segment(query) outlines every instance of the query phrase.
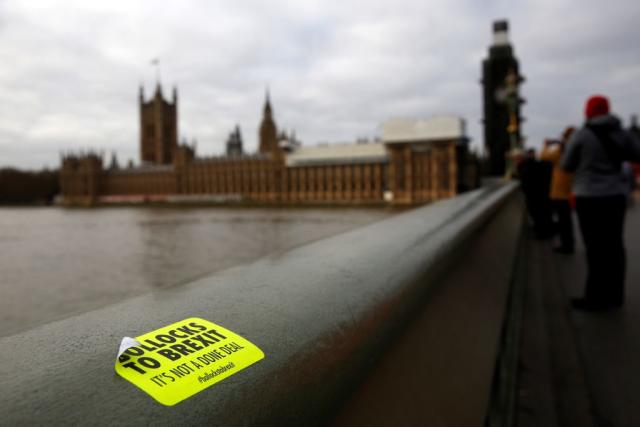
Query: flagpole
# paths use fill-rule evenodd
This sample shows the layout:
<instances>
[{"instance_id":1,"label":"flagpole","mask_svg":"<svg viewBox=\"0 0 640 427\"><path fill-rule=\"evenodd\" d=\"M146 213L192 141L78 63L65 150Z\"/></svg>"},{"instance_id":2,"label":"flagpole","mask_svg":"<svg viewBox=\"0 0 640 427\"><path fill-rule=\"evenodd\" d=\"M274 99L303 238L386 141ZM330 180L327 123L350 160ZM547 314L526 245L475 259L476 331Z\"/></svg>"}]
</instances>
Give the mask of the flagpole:
<instances>
[{"instance_id":1,"label":"flagpole","mask_svg":"<svg viewBox=\"0 0 640 427\"><path fill-rule=\"evenodd\" d=\"M156 79L158 84L160 84L160 62L158 58L155 58L151 60L151 64L155 66L156 70Z\"/></svg>"}]
</instances>

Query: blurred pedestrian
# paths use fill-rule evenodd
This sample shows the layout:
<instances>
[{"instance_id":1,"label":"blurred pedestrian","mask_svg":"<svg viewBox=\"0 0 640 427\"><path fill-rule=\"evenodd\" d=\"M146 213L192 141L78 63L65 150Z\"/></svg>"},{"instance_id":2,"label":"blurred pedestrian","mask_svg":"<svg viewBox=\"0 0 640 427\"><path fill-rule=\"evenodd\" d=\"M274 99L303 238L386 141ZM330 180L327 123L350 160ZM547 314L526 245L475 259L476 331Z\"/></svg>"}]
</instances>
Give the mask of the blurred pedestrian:
<instances>
[{"instance_id":1,"label":"blurred pedestrian","mask_svg":"<svg viewBox=\"0 0 640 427\"><path fill-rule=\"evenodd\" d=\"M627 189L627 206L632 207L634 203L634 193L636 185L635 171L631 162L625 161L622 165L622 169L624 177L626 181Z\"/></svg>"},{"instance_id":2,"label":"blurred pedestrian","mask_svg":"<svg viewBox=\"0 0 640 427\"><path fill-rule=\"evenodd\" d=\"M573 134L565 151L561 164L566 171L574 173L573 190L576 196L576 208L580 227L586 249L588 272L584 296L572 299L573 308L593 311L621 307L624 302L624 285L626 265L623 231L626 203L627 185L622 169L622 164L625 160L636 161L640 160L640 139L623 129L618 118L609 113L609 100L603 96L598 95L588 98L585 107L586 124Z\"/></svg>"},{"instance_id":3,"label":"blurred pedestrian","mask_svg":"<svg viewBox=\"0 0 640 427\"><path fill-rule=\"evenodd\" d=\"M551 219L551 210L549 196L549 192L551 177L551 170L550 165L546 162L542 162L536 159L535 149L528 149L525 153L524 158L519 166L518 172L521 182L521 187L525 196L526 207L533 224L533 228L536 238L543 239L550 238L553 234L553 229Z\"/></svg>"},{"instance_id":4,"label":"blurred pedestrian","mask_svg":"<svg viewBox=\"0 0 640 427\"><path fill-rule=\"evenodd\" d=\"M553 248L557 252L571 255L574 251L574 239L572 215L569 199L571 191L573 176L560 167L560 161L565 149L566 143L575 130L573 127L568 127L563 133L561 140L546 140L540 156L541 160L550 162L552 165L552 177L549 195L551 202L551 208L557 219L557 228L561 243Z\"/></svg>"}]
</instances>

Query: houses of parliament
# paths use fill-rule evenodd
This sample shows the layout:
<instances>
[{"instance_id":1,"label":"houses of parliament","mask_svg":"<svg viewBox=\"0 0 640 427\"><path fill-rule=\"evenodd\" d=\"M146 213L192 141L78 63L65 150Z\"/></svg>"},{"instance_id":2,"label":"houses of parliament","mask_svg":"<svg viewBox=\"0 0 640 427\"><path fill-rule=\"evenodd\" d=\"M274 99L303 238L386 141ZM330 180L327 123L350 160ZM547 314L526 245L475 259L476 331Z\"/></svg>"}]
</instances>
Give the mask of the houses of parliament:
<instances>
[{"instance_id":1,"label":"houses of parliament","mask_svg":"<svg viewBox=\"0 0 640 427\"><path fill-rule=\"evenodd\" d=\"M442 116L424 120L393 119L383 124L381 139L371 142L303 146L294 136L278 131L268 93L264 104L257 153L244 153L241 133L238 127L229 135L224 156L197 157L195 146L178 142L178 95L175 87L170 100L166 100L159 82L151 99L146 100L142 87L139 94L140 149L140 164L121 168L114 159L108 166L101 155L95 153L63 154L60 175L61 204L84 206L127 203L236 203L259 204L355 204L372 205L395 204L411 205L451 197L459 192L477 186L479 174L478 161L469 153L464 120L454 116Z\"/></svg>"}]
</instances>

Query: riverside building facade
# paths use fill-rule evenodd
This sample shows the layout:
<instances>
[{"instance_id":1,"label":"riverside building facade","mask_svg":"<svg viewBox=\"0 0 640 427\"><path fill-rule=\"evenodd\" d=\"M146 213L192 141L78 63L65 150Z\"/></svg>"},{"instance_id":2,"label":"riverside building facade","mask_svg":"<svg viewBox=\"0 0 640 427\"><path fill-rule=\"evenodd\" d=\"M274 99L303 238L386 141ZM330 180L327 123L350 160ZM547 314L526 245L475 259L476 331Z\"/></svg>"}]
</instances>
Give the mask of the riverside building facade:
<instances>
[{"instance_id":1,"label":"riverside building facade","mask_svg":"<svg viewBox=\"0 0 640 427\"><path fill-rule=\"evenodd\" d=\"M309 147L301 145L294 135L278 131L269 97L265 101L259 133L258 153L244 154L241 135L238 127L230 134L225 156L197 157L195 144L178 143L178 117L177 90L173 91L172 102L165 100L159 83L150 101L145 101L142 88L139 95L140 117L140 165L120 168L115 160L107 167L101 155L93 152L63 155L60 171L61 204L86 206L119 203L217 203L298 204L362 204L371 205L394 204L418 204L454 196L459 192L477 186L479 179L478 160L469 153L464 120L454 116L445 116L424 120L391 120L383 124L381 140L348 144L331 144Z\"/></svg>"}]
</instances>

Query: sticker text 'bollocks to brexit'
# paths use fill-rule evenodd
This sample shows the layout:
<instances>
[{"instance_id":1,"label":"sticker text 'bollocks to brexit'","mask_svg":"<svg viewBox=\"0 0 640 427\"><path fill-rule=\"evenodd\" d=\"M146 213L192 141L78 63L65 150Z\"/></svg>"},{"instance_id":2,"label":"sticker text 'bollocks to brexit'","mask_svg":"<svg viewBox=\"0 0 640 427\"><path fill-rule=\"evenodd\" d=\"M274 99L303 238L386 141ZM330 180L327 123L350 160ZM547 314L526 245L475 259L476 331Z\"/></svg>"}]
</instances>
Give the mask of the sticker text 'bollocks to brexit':
<instances>
[{"instance_id":1,"label":"sticker text 'bollocks to brexit'","mask_svg":"<svg viewBox=\"0 0 640 427\"><path fill-rule=\"evenodd\" d=\"M128 340L129 346L117 357L115 369L118 374L152 396L156 400L164 405L171 406L205 389L242 370L264 358L264 353L256 346L244 338L218 325L200 318L190 318Z\"/></svg>"}]
</instances>

